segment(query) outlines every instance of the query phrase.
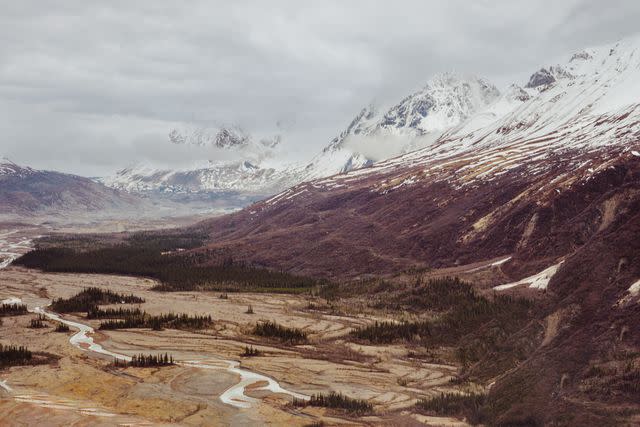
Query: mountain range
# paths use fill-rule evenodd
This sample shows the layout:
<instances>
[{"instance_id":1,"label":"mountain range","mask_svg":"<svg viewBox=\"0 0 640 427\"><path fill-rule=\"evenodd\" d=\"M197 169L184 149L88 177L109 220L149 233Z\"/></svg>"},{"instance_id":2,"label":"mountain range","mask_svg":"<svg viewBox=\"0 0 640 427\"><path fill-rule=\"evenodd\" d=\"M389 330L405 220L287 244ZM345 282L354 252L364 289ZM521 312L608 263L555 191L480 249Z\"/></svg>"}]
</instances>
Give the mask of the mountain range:
<instances>
[{"instance_id":1,"label":"mountain range","mask_svg":"<svg viewBox=\"0 0 640 427\"><path fill-rule=\"evenodd\" d=\"M85 209L117 208L134 202L132 193L191 194L248 194L261 199L230 215L213 217L186 228L186 236L198 236L197 243L178 251L191 266L215 266L220 255L233 254L227 265L257 266L366 288L369 279L398 280L411 272L465 274L474 273L476 289L490 295L526 296L539 302L531 322L499 340L521 350L509 368L490 376L478 372L484 360L474 360L465 368L468 376L487 384L488 397L496 409L496 425L606 425L608 410L637 419L637 408L640 335L640 46L640 37L575 52L563 64L540 67L521 85L512 85L502 92L484 79L451 73L436 76L422 88L386 110L367 106L326 148L305 165L277 170L246 161L183 170L127 169L101 181L116 189L85 179L57 173L36 171L6 162L0 166L0 206L29 212L68 205ZM250 137L225 132L220 138L197 137L202 143L241 146L251 144ZM493 366L503 366L500 352L486 355ZM172 135L180 144L190 140ZM158 232L171 237L175 230Z\"/></svg>"},{"instance_id":2,"label":"mountain range","mask_svg":"<svg viewBox=\"0 0 640 427\"><path fill-rule=\"evenodd\" d=\"M264 166L261 160L268 157L265 151L273 148L279 144L281 136L257 141L240 128L222 128L217 131L197 130L184 133L170 131L170 140L175 143L224 148L250 148L251 159L222 162L214 162L185 169L160 169L145 165L137 165L118 171L115 175L101 179L107 186L132 192L195 193L218 193L231 191L252 195L267 196L301 182L316 178L328 176L367 166L387 157L414 149L436 138L444 131L458 124L490 106L501 97L497 88L484 79L449 72L435 76L421 89L403 99L385 112L374 106L365 107L351 122L348 127L337 136L319 153L306 163L274 167Z\"/></svg>"},{"instance_id":3,"label":"mountain range","mask_svg":"<svg viewBox=\"0 0 640 427\"><path fill-rule=\"evenodd\" d=\"M404 133L419 136L437 133L421 148L344 173L303 182L233 214L200 222L189 229L208 236L207 245L190 250L202 262L225 250L244 262L294 273L365 284L370 277L395 277L399 272L420 271L482 272L477 286L495 294L527 295L542 302L531 324L506 339L515 345L526 336L534 337L529 352L520 354L518 363L490 381L490 399L501 412L497 424L516 425L600 425L607 420L597 409L612 405L619 409L637 403L637 378L616 369L594 373L591 365L614 366L622 359L633 368L640 343L640 295L638 291L640 240L640 38L631 38L609 45L586 49L572 55L566 63L537 70L523 87L513 86L501 94L479 80L461 93L470 94L480 89L477 112L462 115L461 103L446 102L445 120L425 121L434 107L427 108L424 94L408 98L381 116L365 109L326 153L334 154L351 135ZM445 122L444 129L428 125Z\"/></svg>"}]
</instances>

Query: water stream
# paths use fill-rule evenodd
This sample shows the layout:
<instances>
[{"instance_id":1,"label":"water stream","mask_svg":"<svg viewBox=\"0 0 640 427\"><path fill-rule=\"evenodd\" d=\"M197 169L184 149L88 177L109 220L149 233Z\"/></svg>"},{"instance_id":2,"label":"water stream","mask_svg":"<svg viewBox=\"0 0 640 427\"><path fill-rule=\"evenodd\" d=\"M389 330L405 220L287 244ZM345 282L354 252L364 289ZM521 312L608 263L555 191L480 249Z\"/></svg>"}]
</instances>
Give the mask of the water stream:
<instances>
[{"instance_id":1,"label":"water stream","mask_svg":"<svg viewBox=\"0 0 640 427\"><path fill-rule=\"evenodd\" d=\"M239 408L249 408L260 401L246 395L246 388L259 382L262 385L252 388L255 390L286 394L299 399L308 399L308 396L285 389L274 378L241 368L238 361L211 358L198 360L176 361L178 365L202 369L212 369L223 370L240 376L240 381L223 392L219 398L224 403ZM50 319L60 322L78 331L70 337L69 342L76 347L82 350L124 361L131 361L131 356L110 351L94 341L90 335L95 332L91 326L64 318L57 313L47 310L42 307L36 307L28 311L43 315ZM12 231L0 235L0 269L5 268L24 251L29 249L32 239L8 239L16 232ZM21 298L11 297L0 302L10 304L17 304L22 303ZM5 380L0 380L0 389L11 394L12 390Z\"/></svg>"}]
</instances>

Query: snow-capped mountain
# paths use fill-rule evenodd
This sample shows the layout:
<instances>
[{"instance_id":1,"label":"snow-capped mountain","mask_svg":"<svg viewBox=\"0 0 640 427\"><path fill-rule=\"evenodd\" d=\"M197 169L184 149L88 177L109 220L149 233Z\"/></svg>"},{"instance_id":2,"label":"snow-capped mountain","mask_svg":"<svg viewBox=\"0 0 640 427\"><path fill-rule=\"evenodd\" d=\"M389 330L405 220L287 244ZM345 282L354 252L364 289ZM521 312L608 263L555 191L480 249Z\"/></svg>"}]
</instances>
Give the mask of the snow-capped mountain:
<instances>
[{"instance_id":1,"label":"snow-capped mountain","mask_svg":"<svg viewBox=\"0 0 640 427\"><path fill-rule=\"evenodd\" d=\"M156 169L143 166L125 169L102 181L107 185L129 191L153 191L187 193L232 191L267 196L301 182L327 177L367 167L368 173L447 158L470 150L470 158L477 153L484 153L476 161L487 165L487 174L496 173L504 167L516 167L520 160L536 153L553 153L571 148L585 148L633 140L635 134L626 124L638 113L633 105L640 98L638 38L630 38L611 45L583 50L571 56L569 61L563 64L542 67L521 85L513 84L501 92L485 79L452 73L437 75L419 90L387 109L371 106L362 109L346 128L305 166L268 167L254 156L249 160L211 163L183 170ZM223 130L206 137L198 131L182 138L173 135L174 142L208 144L237 147L252 146L268 147L269 143L257 142L242 132Z\"/></svg>"},{"instance_id":2,"label":"snow-capped mountain","mask_svg":"<svg viewBox=\"0 0 640 427\"><path fill-rule=\"evenodd\" d=\"M447 72L435 76L421 89L407 96L397 104L384 111L373 105L363 108L344 131L339 134L307 167L306 178L317 178L347 171L370 165L377 161L427 145L438 138L442 133L484 110L500 98L500 92L496 87L485 79L451 72Z\"/></svg>"},{"instance_id":3,"label":"snow-capped mountain","mask_svg":"<svg viewBox=\"0 0 640 427\"><path fill-rule=\"evenodd\" d=\"M159 191L167 193L189 193L234 191L255 194L269 195L306 180L328 176L371 165L376 161L415 148L415 144L423 144L427 136L434 140L444 131L472 116L497 100L501 94L495 87L484 79L452 73L445 73L436 76L418 91L406 97L386 111L381 111L373 106L366 107L353 119L350 125L306 165L264 166L263 160L272 157L273 151L281 141L281 137L256 139L239 128L201 129L182 131L172 130L169 135L170 141L177 144L187 144L236 150L247 159L233 162L214 162L182 170L160 169L142 165L136 165L119 171L113 176L101 179L106 185L128 191L141 192Z\"/></svg>"},{"instance_id":4,"label":"snow-capped mountain","mask_svg":"<svg viewBox=\"0 0 640 427\"><path fill-rule=\"evenodd\" d=\"M222 162L216 163L210 162L205 166L188 169L177 170L173 169L159 169L149 166L139 165L121 170L116 175L100 180L107 186L133 192L139 192L186 193L207 193L240 192L250 194L267 194L279 190L290 183L291 174L287 171L265 168L245 160L245 161Z\"/></svg>"},{"instance_id":5,"label":"snow-capped mountain","mask_svg":"<svg viewBox=\"0 0 640 427\"><path fill-rule=\"evenodd\" d=\"M276 155L281 139L280 134L272 137L256 138L236 126L217 129L192 128L184 130L173 129L169 134L169 141L174 144L191 146L195 149L208 149L231 152L235 160L220 161L204 160L190 167L177 169L160 168L146 164L136 164L120 170L115 174L98 180L110 187L136 193L161 193L168 196L175 194L181 197L186 194L242 193L250 196L271 194L297 182L293 178L296 168L286 167L275 168L264 164ZM211 152L204 150L203 154L207 155Z\"/></svg>"},{"instance_id":6,"label":"snow-capped mountain","mask_svg":"<svg viewBox=\"0 0 640 427\"><path fill-rule=\"evenodd\" d=\"M537 318L523 329L518 327L506 341L509 347L524 338L527 348L509 370L499 376L476 370L490 382L489 400L507 408L512 418L503 425L523 424L534 425L561 424L570 418L569 425L597 425L593 403L600 413L615 392L615 409L604 413L603 419L610 420L620 404L637 405L637 394L618 354L638 354L640 335L638 283L640 272L640 37L575 53L566 63L539 69L522 87L512 86L486 108L449 129L427 146L365 168L300 184L232 215L208 220L195 226L210 239L201 251L202 256L223 249L246 262L255 262L270 268L342 281L423 269L470 277L477 287L497 294L536 297L531 309ZM504 363L494 351L487 356L491 365ZM594 361L603 367L619 367L594 375ZM575 408L581 415L567 418L567 407Z\"/></svg>"}]
</instances>

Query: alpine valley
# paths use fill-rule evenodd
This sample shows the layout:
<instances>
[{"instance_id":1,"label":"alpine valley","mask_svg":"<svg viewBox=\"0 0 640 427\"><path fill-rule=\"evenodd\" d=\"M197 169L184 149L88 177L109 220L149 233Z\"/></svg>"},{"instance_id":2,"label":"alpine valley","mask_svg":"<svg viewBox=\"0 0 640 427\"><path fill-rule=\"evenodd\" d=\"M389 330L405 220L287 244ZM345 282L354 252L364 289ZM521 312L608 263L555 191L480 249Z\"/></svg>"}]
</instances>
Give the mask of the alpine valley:
<instances>
[{"instance_id":1,"label":"alpine valley","mask_svg":"<svg viewBox=\"0 0 640 427\"><path fill-rule=\"evenodd\" d=\"M535 69L528 80L500 89L485 79L452 71L433 76L423 87L390 106L367 105L319 152L300 165L273 162L285 134L262 139L235 128L170 133L171 143L232 150L247 158L177 169L135 165L98 179L39 171L4 161L0 166L0 213L18 215L1 225L0 244L6 253L0 277L0 342L24 347L0 347L0 424L44 422L56 425L404 425L587 426L640 425L640 36L568 54L566 62ZM29 215L76 218L79 212L92 218L88 226L25 226ZM101 227L105 218L127 218L132 212L146 212L145 220L124 228Z\"/></svg>"}]
</instances>

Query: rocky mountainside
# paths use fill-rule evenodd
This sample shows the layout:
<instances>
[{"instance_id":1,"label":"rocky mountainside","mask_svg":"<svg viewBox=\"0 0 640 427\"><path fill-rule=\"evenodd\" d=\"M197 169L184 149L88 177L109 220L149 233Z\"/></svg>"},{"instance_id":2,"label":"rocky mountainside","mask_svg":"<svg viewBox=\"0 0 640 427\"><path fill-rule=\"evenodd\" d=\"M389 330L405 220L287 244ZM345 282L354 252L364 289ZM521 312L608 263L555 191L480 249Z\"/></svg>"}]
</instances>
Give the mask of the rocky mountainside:
<instances>
[{"instance_id":1,"label":"rocky mountainside","mask_svg":"<svg viewBox=\"0 0 640 427\"><path fill-rule=\"evenodd\" d=\"M429 146L358 170L300 184L246 209L232 218L213 221L211 227L217 240L244 238L243 223L250 227L252 246L257 251L262 238L272 247L279 247L279 239L286 241L285 252L294 250L296 238L311 230L313 236L300 238L300 245L308 248L309 242L318 247L318 253L348 248L363 254L362 267L350 259L347 271L339 271L343 263L323 257L327 265L318 266L313 258L307 264L314 269L352 275L364 274L377 264L384 272L416 263L459 263L522 250L550 213L545 211L571 192L581 192L601 179L607 181L640 160L640 104L640 43L634 39L578 53L565 65L553 67L553 75L540 71L533 74L527 88L513 87L486 109L447 131ZM487 239L494 228L510 239ZM605 216L609 217L614 206L627 199L608 202ZM290 258L291 266L304 270L305 261ZM227 236L224 231L224 221L233 221L233 233ZM375 241L384 245L386 251L376 251ZM540 74L553 76L553 81L539 79ZM500 251L490 245L503 245ZM266 262L271 255L262 254Z\"/></svg>"},{"instance_id":2,"label":"rocky mountainside","mask_svg":"<svg viewBox=\"0 0 640 427\"><path fill-rule=\"evenodd\" d=\"M42 171L18 165L3 157L0 161L0 214L4 217L17 217L45 215L49 217L64 216L75 214L101 214L130 212L144 206L143 202L134 196L106 187L89 179L78 176L48 171Z\"/></svg>"},{"instance_id":3,"label":"rocky mountainside","mask_svg":"<svg viewBox=\"0 0 640 427\"><path fill-rule=\"evenodd\" d=\"M634 38L576 53L566 64L536 70L524 87L513 86L482 111L453 126L424 148L350 172L305 182L232 215L202 222L194 227L210 236L209 245L193 250L204 255L224 248L243 260L283 270L344 280L394 274L412 269L461 268L469 264L499 270L502 280L484 284L498 292L529 293L544 302L528 334L537 346L517 367L494 379L489 395L509 426L518 419L518 425L600 425L607 417L598 411L605 404L622 411L637 403L637 356L640 345L639 317L640 243L640 39ZM621 359L632 368L613 369ZM574 418L562 421L568 412ZM511 339L523 339L517 333Z\"/></svg>"}]
</instances>

